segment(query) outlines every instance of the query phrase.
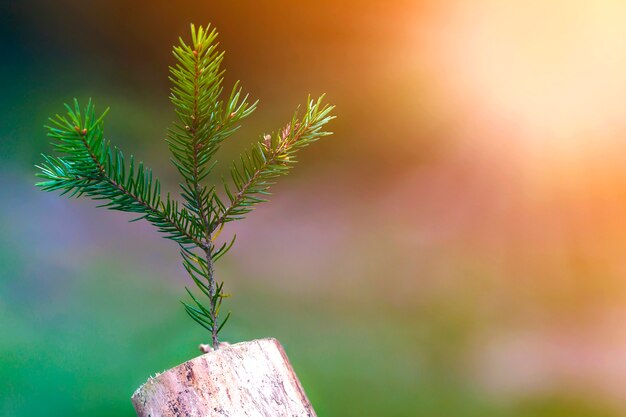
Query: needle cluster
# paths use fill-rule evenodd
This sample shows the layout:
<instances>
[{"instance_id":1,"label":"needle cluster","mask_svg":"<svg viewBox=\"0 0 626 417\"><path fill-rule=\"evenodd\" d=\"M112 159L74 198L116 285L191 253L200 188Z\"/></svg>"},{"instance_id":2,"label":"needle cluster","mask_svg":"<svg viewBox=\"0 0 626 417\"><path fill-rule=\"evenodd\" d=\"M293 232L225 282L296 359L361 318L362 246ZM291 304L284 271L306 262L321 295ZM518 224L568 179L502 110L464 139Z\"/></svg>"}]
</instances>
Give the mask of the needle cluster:
<instances>
[{"instance_id":1,"label":"needle cluster","mask_svg":"<svg viewBox=\"0 0 626 417\"><path fill-rule=\"evenodd\" d=\"M102 201L101 207L138 214L134 221L144 219L155 226L166 237L179 245L184 267L201 293L197 296L187 287L191 302L182 302L188 315L210 333L213 346L218 347L218 334L228 319L230 312L222 319L219 314L223 298L223 283L216 280L213 264L232 247L235 237L221 245L215 245L215 239L226 223L243 218L258 204L264 201L277 177L285 175L296 162L295 156L300 149L331 133L323 130L325 124L335 117L331 115L333 107L322 103L322 97L315 100L309 98L301 115L297 111L286 125L275 133L262 135L259 141L232 163L229 179L223 179L221 184L208 184L207 180L216 163L215 156L222 142L231 136L240 126L240 122L255 110L257 102L250 102L238 82L225 94L221 65L225 54L218 49L216 30L191 25L191 44L183 40L172 50L177 63L170 68L171 96L177 118L168 132L167 142L172 156L172 161L182 177L180 200L162 192L159 181L150 170L132 156L127 157L104 136L103 124L107 111L97 116L91 99L83 109L75 98L73 105L66 105L66 115L55 115L47 127L56 156L43 155L37 175L43 180L36 185L46 191L60 191L62 195L83 196Z\"/></svg>"}]
</instances>

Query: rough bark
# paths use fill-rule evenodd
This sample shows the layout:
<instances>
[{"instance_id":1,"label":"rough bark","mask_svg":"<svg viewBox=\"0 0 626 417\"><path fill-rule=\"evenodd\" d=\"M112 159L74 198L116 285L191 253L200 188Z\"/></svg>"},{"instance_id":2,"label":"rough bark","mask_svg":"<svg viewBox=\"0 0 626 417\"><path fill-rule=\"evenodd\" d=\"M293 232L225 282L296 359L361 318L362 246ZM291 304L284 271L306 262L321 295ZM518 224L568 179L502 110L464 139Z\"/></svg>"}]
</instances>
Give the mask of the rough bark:
<instances>
[{"instance_id":1,"label":"rough bark","mask_svg":"<svg viewBox=\"0 0 626 417\"><path fill-rule=\"evenodd\" d=\"M261 339L248 342L225 346L184 363L150 379L133 394L132 401L138 417L237 417L241 416L268 417L317 417L280 343L275 339Z\"/></svg>"}]
</instances>

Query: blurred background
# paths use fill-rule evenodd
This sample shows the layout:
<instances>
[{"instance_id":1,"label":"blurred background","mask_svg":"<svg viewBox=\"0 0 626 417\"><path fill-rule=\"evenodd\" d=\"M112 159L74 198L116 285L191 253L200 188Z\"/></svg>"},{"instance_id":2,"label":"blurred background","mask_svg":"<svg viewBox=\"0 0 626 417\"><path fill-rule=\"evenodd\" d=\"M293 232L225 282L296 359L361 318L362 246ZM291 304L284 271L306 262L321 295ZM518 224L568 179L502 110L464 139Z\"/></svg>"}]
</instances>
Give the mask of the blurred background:
<instances>
[{"instance_id":1,"label":"blurred background","mask_svg":"<svg viewBox=\"0 0 626 417\"><path fill-rule=\"evenodd\" d=\"M319 416L458 417L483 416L532 417L610 417L626 415L626 75L626 3L618 0L343 1L153 1L3 0L0 8L0 416L134 416L129 396L149 376L198 355L197 345L209 339L202 329L187 318L179 302L189 281L182 269L176 247L144 223L128 223L130 216L94 208L92 200L69 200L35 190L34 166L50 148L42 125L70 99L92 97L101 111L108 107L107 136L128 153L137 154L175 192L178 180L163 139L173 114L168 98L167 66L172 64L171 48L180 34L187 38L189 22L216 25L226 54L227 85L241 78L245 90L260 101L259 109L223 148L218 158L227 163L262 133L280 128L309 94L327 93L327 100L336 104L335 135L302 152L298 168L274 188L273 200L222 233L239 235L236 246L217 266L218 277L226 282L227 306L234 314L222 337L232 342L272 336L281 340Z\"/></svg>"}]
</instances>

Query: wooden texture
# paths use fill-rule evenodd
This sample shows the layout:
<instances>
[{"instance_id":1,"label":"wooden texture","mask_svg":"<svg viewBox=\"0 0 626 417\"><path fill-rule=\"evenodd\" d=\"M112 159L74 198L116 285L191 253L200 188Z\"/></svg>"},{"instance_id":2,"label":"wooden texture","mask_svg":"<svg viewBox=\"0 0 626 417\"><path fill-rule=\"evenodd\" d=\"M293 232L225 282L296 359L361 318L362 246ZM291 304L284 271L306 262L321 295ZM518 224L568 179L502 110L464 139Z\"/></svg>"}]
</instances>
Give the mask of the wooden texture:
<instances>
[{"instance_id":1,"label":"wooden texture","mask_svg":"<svg viewBox=\"0 0 626 417\"><path fill-rule=\"evenodd\" d=\"M275 339L262 339L225 346L184 363L150 379L133 394L132 401L138 417L237 417L241 416L268 417L315 417L316 415L279 342Z\"/></svg>"}]
</instances>

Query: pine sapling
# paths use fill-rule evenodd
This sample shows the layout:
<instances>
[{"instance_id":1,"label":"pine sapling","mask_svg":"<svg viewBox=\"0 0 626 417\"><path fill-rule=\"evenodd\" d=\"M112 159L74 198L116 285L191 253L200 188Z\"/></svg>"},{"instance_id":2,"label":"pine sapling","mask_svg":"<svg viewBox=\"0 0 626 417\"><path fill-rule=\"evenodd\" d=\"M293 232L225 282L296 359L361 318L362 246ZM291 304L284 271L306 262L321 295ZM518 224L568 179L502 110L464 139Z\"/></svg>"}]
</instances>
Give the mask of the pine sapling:
<instances>
[{"instance_id":1,"label":"pine sapling","mask_svg":"<svg viewBox=\"0 0 626 417\"><path fill-rule=\"evenodd\" d=\"M264 135L231 166L229 180L223 180L221 185L206 184L216 163L215 156L221 144L239 128L239 123L254 111L258 102L250 102L237 81L228 94L224 94L222 61L225 56L216 43L217 33L214 29L191 26L191 43L186 43L181 37L179 45L172 49L177 63L170 69L171 93L170 98L175 108L176 120L168 131L167 140L173 163L182 177L180 201L168 194L162 194L159 179L132 155L128 158L104 136L103 123L108 110L97 116L91 99L83 109L75 98L71 106L65 105L67 114L50 118L47 128L56 156L43 155L37 175L43 180L36 185L46 191L58 191L67 196L85 196L102 201L101 207L136 214L134 221L143 219L155 226L164 236L179 245L183 266L199 290L199 295L186 288L191 301L182 303L188 315L211 334L211 343L216 350L219 345L218 335L231 314L220 317L220 309L224 298L223 283L215 279L214 264L233 246L235 235L226 244L218 245L214 242L226 223L244 218L256 205L264 201L277 177L287 174L296 162L295 156L299 150L331 133L323 129L332 118L332 107L323 103L323 96L315 100L309 98L301 115L297 110L286 126L274 133Z\"/></svg>"}]
</instances>

